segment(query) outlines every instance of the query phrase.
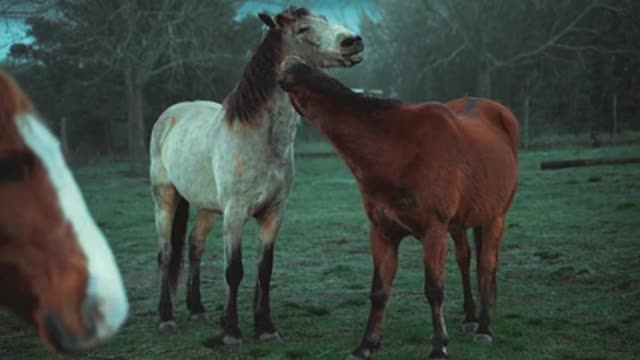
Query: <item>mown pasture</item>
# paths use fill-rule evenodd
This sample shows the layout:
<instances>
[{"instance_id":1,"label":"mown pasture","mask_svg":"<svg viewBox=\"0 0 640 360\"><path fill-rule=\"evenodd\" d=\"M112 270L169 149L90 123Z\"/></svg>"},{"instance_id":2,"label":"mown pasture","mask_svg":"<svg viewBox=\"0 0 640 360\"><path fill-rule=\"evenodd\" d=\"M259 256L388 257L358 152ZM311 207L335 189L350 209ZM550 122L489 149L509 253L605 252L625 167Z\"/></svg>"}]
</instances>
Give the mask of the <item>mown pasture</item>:
<instances>
[{"instance_id":1,"label":"mown pasture","mask_svg":"<svg viewBox=\"0 0 640 360\"><path fill-rule=\"evenodd\" d=\"M189 322L183 283L180 287L176 307L178 330L169 336L156 331L158 283L156 260L157 242L154 232L152 205L147 180L126 177L126 165L109 160L76 168L76 174L94 214L110 240L126 280L131 303L131 316L124 330L107 345L87 354L66 357L45 352L32 332L11 314L0 312L0 359L102 359L106 360L187 359L343 359L359 343L368 314L368 295L372 268L368 245L368 226L355 182L348 170L337 157L298 157L295 188L289 200L287 219L276 247L272 297L272 312L283 340L263 344L252 338L251 303L255 279L257 234L255 225L248 226L243 242L245 273L239 296L240 322L246 339L243 345L227 347L220 343L218 321L225 293L221 234L218 226L209 237L203 267L203 300L212 317L208 323ZM539 162L554 159L638 156L640 147L532 151L521 154L521 183L509 220L503 245L498 280L498 302L494 324L496 340L490 347L474 344L470 335L462 333L462 291L451 243L446 280L445 310L450 337L449 351L455 359L532 359L539 360L636 359L640 354L640 165L588 167L553 171L539 171ZM423 274L420 244L408 238L401 247L400 266L387 316L384 346L376 359L423 359L430 347L431 327L428 306L423 301Z\"/></svg>"}]
</instances>

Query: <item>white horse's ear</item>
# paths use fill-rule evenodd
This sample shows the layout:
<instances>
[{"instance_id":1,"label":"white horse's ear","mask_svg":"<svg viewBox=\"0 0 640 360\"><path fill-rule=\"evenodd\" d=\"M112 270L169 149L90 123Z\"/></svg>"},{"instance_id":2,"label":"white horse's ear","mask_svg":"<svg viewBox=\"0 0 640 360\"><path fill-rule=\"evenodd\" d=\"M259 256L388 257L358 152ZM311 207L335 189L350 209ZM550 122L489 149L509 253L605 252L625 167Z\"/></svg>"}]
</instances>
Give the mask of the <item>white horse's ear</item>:
<instances>
[{"instance_id":1,"label":"white horse's ear","mask_svg":"<svg viewBox=\"0 0 640 360\"><path fill-rule=\"evenodd\" d=\"M271 29L273 29L277 27L277 25L269 14L262 12L264 13L259 13L259 18Z\"/></svg>"},{"instance_id":2,"label":"white horse's ear","mask_svg":"<svg viewBox=\"0 0 640 360\"><path fill-rule=\"evenodd\" d=\"M276 14L275 22L281 27L285 27L290 24L296 21L296 17L287 13L282 13L277 15Z\"/></svg>"}]
</instances>

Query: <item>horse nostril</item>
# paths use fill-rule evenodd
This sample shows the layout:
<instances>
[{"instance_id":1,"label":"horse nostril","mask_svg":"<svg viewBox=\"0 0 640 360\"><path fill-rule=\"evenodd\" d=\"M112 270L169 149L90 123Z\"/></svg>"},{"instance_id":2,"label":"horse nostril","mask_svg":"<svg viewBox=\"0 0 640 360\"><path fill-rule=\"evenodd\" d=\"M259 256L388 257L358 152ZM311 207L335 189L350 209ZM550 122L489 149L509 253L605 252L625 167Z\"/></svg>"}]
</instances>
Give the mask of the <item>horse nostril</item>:
<instances>
[{"instance_id":1,"label":"horse nostril","mask_svg":"<svg viewBox=\"0 0 640 360\"><path fill-rule=\"evenodd\" d=\"M83 314L85 326L88 334L95 335L97 328L98 323L102 321L102 314L101 314L98 301L92 298L87 298L83 306Z\"/></svg>"},{"instance_id":2,"label":"horse nostril","mask_svg":"<svg viewBox=\"0 0 640 360\"><path fill-rule=\"evenodd\" d=\"M357 35L356 36L352 36L348 37L341 42L341 46L344 47L351 47L359 43L362 43L362 39L361 36Z\"/></svg>"}]
</instances>

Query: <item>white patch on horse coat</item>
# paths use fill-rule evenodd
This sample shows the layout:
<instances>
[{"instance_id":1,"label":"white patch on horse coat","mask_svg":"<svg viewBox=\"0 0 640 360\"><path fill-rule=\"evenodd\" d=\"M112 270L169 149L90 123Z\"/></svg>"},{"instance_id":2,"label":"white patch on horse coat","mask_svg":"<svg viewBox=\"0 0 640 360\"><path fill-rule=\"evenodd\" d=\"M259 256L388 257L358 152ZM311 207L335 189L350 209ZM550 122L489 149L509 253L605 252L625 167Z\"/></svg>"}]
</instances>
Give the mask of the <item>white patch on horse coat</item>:
<instances>
[{"instance_id":1,"label":"white patch on horse coat","mask_svg":"<svg viewBox=\"0 0 640 360\"><path fill-rule=\"evenodd\" d=\"M59 205L67 220L71 225L81 248L88 262L89 280L86 301L94 302L99 312L97 319L97 338L103 340L114 334L122 325L128 315L128 303L126 293L120 272L116 264L114 257L105 237L91 216L78 186L64 159L59 142L41 121L32 115L24 115L16 119L16 123L24 141L27 145L41 161L47 171L49 179L58 196Z\"/></svg>"},{"instance_id":2,"label":"white patch on horse coat","mask_svg":"<svg viewBox=\"0 0 640 360\"><path fill-rule=\"evenodd\" d=\"M225 114L221 104L209 101L182 102L169 107L160 117L154 128L154 132L163 130L166 134L162 137L161 144L152 143L151 160L151 178L154 185L174 185L182 197L195 207L221 213L233 202L232 206L246 209L246 217L250 216L276 197L285 200L293 182L293 143L299 118L292 108L285 93L277 89L267 115L270 119L262 122L269 125L243 130L244 125L235 123L231 129L224 121ZM235 171L239 158L244 162L242 174ZM159 154L153 151L155 145L159 145Z\"/></svg>"}]
</instances>

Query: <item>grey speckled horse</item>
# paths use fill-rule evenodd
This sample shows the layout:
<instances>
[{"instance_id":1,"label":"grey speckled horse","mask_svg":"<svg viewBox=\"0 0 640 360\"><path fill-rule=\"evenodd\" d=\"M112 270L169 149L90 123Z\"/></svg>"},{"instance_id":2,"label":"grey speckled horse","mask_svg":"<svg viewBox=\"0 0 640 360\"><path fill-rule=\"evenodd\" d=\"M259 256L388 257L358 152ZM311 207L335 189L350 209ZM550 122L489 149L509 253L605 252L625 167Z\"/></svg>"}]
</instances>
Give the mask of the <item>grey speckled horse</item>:
<instances>
[{"instance_id":1,"label":"grey speckled horse","mask_svg":"<svg viewBox=\"0 0 640 360\"><path fill-rule=\"evenodd\" d=\"M362 61L362 39L341 26L333 24L306 9L292 7L273 17L260 13L260 18L269 28L235 89L222 104L209 101L184 102L173 105L163 112L153 127L150 150L151 160L150 175L155 205L156 226L160 244L161 285L159 306L160 330L175 329L173 305L183 254L189 207L197 209L196 222L189 236L189 268L187 302L192 318L205 318L205 313L200 294L200 262L204 249L204 242L218 214L224 214L223 228L227 291L227 299L221 318L224 342L228 344L242 341L237 314L237 292L243 273L241 242L244 226L251 216L259 223L261 241L257 279L253 306L255 334L262 341L279 336L271 319L269 293L272 270L274 243L283 222L286 201L293 183L294 167L293 141L300 118L277 83L280 63L287 55L296 55L317 67L350 67Z\"/></svg>"}]
</instances>

